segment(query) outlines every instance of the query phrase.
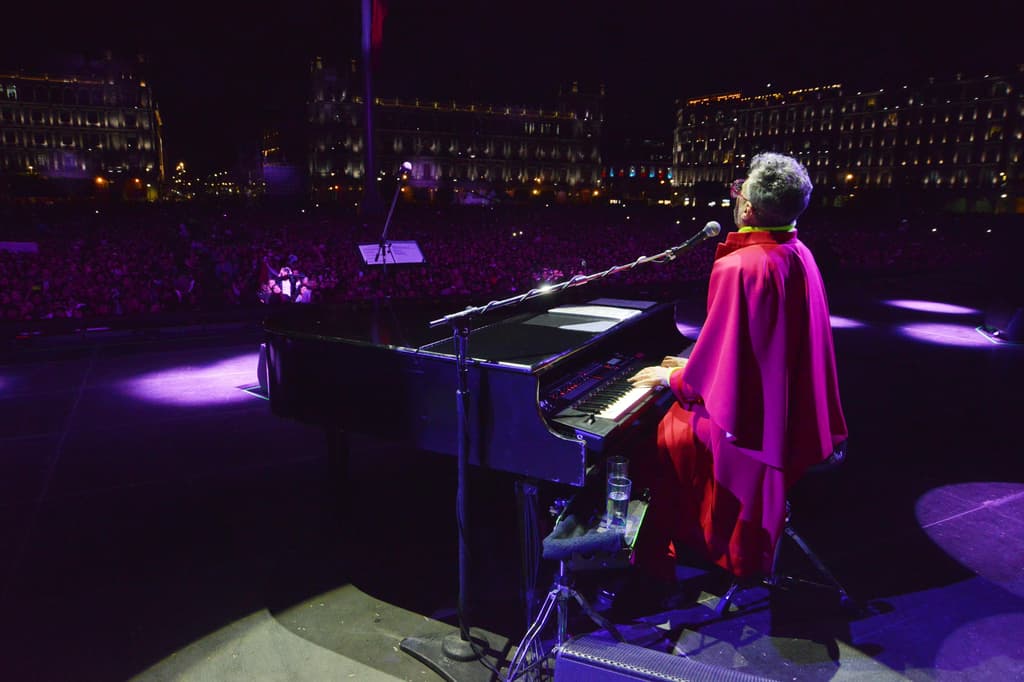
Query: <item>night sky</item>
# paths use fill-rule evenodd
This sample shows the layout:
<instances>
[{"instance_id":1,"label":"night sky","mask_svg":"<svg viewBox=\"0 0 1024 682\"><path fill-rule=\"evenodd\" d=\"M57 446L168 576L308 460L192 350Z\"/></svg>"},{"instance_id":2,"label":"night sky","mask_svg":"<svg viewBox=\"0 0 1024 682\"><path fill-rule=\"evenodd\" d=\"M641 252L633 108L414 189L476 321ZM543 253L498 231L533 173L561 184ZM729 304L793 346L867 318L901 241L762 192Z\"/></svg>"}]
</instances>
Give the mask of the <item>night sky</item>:
<instances>
[{"instance_id":1,"label":"night sky","mask_svg":"<svg viewBox=\"0 0 1024 682\"><path fill-rule=\"evenodd\" d=\"M606 84L608 136L670 138L674 99L716 92L791 88L841 81L864 89L964 74L1007 73L1024 60L1020 39L1024 2L1004 0L960 4L866 0L862 2L693 2L589 2L558 0L520 2L451 0L388 0L383 49L375 80L376 95L494 103L553 104L560 86L577 80L584 90ZM299 130L307 97L309 62L316 54L339 66L360 55L360 1L265 3L209 2L126 3L116 0L61 9L41 2L4 9L4 33L0 48L0 72L39 68L65 53L98 56L110 48L119 59L145 53L150 79L164 119L168 162L184 160L199 171L231 166L240 150L255 149L262 129Z\"/></svg>"}]
</instances>

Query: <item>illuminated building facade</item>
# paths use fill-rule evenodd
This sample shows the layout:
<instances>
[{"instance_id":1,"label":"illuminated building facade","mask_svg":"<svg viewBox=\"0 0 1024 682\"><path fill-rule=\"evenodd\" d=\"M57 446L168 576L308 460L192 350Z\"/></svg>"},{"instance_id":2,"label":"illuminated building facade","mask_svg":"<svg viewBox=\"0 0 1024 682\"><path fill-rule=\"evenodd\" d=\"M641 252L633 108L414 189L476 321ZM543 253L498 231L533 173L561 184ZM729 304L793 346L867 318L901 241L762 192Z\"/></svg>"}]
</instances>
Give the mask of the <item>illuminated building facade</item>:
<instances>
[{"instance_id":1,"label":"illuminated building facade","mask_svg":"<svg viewBox=\"0 0 1024 682\"><path fill-rule=\"evenodd\" d=\"M118 193L135 198L153 197L164 175L159 115L151 89L145 81L122 70L108 59L86 75L63 75L0 74L0 175L8 192L14 195L31 194L42 188L53 195Z\"/></svg>"},{"instance_id":2,"label":"illuminated building facade","mask_svg":"<svg viewBox=\"0 0 1024 682\"><path fill-rule=\"evenodd\" d=\"M559 197L577 196L599 186L601 178L600 138L603 94L582 94L574 83L551 109L498 105L375 98L374 117L377 167L386 175L394 174L405 161L413 165L408 182L413 192L432 199L440 191L452 192L453 199L495 189L510 195L552 194ZM312 66L312 95L308 110L311 129L309 172L312 190L318 198L357 189L364 181L364 107L361 95L352 91L353 72L340 74L317 59Z\"/></svg>"},{"instance_id":3,"label":"illuminated building facade","mask_svg":"<svg viewBox=\"0 0 1024 682\"><path fill-rule=\"evenodd\" d=\"M626 138L620 152L608 155L613 157L602 170L603 189L610 202L637 203L648 205L668 205L672 203L673 190L672 181L674 177L671 148L667 140L637 139Z\"/></svg>"},{"instance_id":4,"label":"illuminated building facade","mask_svg":"<svg viewBox=\"0 0 1024 682\"><path fill-rule=\"evenodd\" d=\"M674 180L685 203L705 201L709 186L722 189L736 177L743 177L749 158L760 151L777 151L798 157L809 170L819 202L837 205L880 199L973 212L1024 212L1022 161L1024 157L1024 66L1007 76L961 77L945 82L931 80L925 85L870 91L853 91L839 84L746 97L740 93L706 96L677 103L673 151Z\"/></svg>"}]
</instances>

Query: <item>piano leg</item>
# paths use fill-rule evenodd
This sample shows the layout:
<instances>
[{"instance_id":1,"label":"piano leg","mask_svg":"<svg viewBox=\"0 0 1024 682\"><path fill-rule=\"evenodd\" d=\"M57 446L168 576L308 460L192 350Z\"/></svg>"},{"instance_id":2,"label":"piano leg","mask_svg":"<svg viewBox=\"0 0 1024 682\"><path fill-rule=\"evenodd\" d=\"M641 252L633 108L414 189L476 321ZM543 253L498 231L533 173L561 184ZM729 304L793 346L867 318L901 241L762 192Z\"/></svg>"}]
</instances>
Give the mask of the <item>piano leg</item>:
<instances>
[{"instance_id":1,"label":"piano leg","mask_svg":"<svg viewBox=\"0 0 1024 682\"><path fill-rule=\"evenodd\" d=\"M534 621L537 604L537 586L540 563L541 542L538 518L538 488L535 482L518 479L515 483L515 493L517 508L519 515L520 568L521 596L525 605L526 625L528 626Z\"/></svg>"}]
</instances>

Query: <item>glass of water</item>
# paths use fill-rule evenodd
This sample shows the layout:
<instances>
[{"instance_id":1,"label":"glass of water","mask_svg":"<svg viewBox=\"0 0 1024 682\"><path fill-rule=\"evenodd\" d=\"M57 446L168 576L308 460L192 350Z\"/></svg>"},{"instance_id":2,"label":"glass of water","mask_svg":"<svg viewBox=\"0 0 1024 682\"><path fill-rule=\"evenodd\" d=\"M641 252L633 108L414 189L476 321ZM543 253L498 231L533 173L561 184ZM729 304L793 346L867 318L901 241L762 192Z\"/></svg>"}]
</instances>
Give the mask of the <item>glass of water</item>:
<instances>
[{"instance_id":1,"label":"glass of water","mask_svg":"<svg viewBox=\"0 0 1024 682\"><path fill-rule=\"evenodd\" d=\"M608 528L625 530L632 483L630 478L623 476L610 476L607 480L606 524Z\"/></svg>"}]
</instances>

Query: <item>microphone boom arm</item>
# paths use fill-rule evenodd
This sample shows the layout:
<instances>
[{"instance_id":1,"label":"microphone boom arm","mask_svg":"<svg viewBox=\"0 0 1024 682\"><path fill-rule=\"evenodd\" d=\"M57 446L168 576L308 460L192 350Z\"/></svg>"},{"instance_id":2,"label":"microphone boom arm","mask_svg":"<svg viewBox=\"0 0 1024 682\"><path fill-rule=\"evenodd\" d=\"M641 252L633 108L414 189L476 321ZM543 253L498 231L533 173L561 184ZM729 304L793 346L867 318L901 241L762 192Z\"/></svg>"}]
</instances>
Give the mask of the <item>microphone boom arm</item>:
<instances>
[{"instance_id":1,"label":"microphone boom arm","mask_svg":"<svg viewBox=\"0 0 1024 682\"><path fill-rule=\"evenodd\" d=\"M718 235L722 226L716 221L709 221L702 230L682 243L652 256L642 256L629 263L613 266L605 270L585 275L581 274L552 285L531 289L521 294L499 300L493 300L483 306L469 307L461 311L450 314L430 322L428 326L432 328L447 324L454 324L460 320L512 305L517 305L542 295L558 292L570 288L584 285L650 262L668 262L675 259L677 253L690 248L708 238Z\"/></svg>"},{"instance_id":2,"label":"microphone boom arm","mask_svg":"<svg viewBox=\"0 0 1024 682\"><path fill-rule=\"evenodd\" d=\"M385 219L382 232L379 241L379 247L375 261L379 258L383 260L384 268L386 272L386 260L390 245L387 240L387 236L392 217L396 206L398 197L402 187L401 177L403 173L410 171L412 167L408 162L402 163L401 172L398 177L398 181L391 203L389 211Z\"/></svg>"}]
</instances>

